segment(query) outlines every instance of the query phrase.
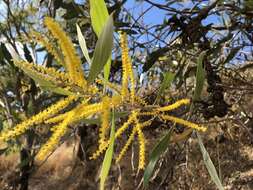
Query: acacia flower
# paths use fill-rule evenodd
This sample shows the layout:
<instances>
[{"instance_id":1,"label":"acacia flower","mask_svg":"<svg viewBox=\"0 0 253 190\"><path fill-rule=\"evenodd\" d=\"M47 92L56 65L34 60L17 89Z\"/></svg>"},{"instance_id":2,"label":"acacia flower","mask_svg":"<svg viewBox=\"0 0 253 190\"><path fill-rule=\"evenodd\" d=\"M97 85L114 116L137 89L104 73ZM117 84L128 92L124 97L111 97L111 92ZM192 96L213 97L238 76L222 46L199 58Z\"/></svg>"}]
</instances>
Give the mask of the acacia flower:
<instances>
[{"instance_id":1,"label":"acacia flower","mask_svg":"<svg viewBox=\"0 0 253 190\"><path fill-rule=\"evenodd\" d=\"M73 114L69 114L63 121L63 122L59 124L60 125L54 127L53 133L49 140L43 145L36 157L39 159L37 160L41 160L45 159L48 154L49 153L54 150L57 146L61 138L67 131L68 124L70 123L71 119L72 116L73 118Z\"/></svg>"},{"instance_id":2,"label":"acacia flower","mask_svg":"<svg viewBox=\"0 0 253 190\"><path fill-rule=\"evenodd\" d=\"M108 97L104 97L103 99L102 106L101 123L101 126L99 130L99 146L103 146L104 142L105 144L106 138L106 133L109 128L110 121L109 123L110 117L110 99Z\"/></svg>"},{"instance_id":3,"label":"acacia flower","mask_svg":"<svg viewBox=\"0 0 253 190\"><path fill-rule=\"evenodd\" d=\"M128 42L126 33L122 32L121 31L120 38L120 42L122 53L122 66L123 70L122 77L122 95L125 99L128 91L128 78L130 78L130 82L131 88L130 87L131 99L132 103L134 102L135 98L135 82L134 75L132 67L132 65L128 52Z\"/></svg>"},{"instance_id":4,"label":"acacia flower","mask_svg":"<svg viewBox=\"0 0 253 190\"><path fill-rule=\"evenodd\" d=\"M58 23L55 22L52 18L46 17L44 21L48 29L57 40L60 47L64 56L64 60L66 67L67 71L68 71L71 78L76 84L85 89L86 89L87 85L87 81L84 79L84 75L83 72L80 58L76 55L75 50L75 49L71 40L61 28Z\"/></svg>"},{"instance_id":5,"label":"acacia flower","mask_svg":"<svg viewBox=\"0 0 253 190\"><path fill-rule=\"evenodd\" d=\"M78 98L75 96L68 96L67 98L63 99L52 105L43 111L33 116L29 119L24 121L17 125L11 130L4 132L0 134L0 140L4 140L6 141L10 139L20 135L30 128L30 126L39 124L43 122L45 120L49 118L58 112L66 107L72 102Z\"/></svg>"},{"instance_id":6,"label":"acacia flower","mask_svg":"<svg viewBox=\"0 0 253 190\"><path fill-rule=\"evenodd\" d=\"M33 31L32 31L31 35L36 41L38 43L44 47L45 47L48 52L53 56L58 63L63 65L64 66L65 66L64 63L63 59L60 56L56 49L50 41L41 34L37 32Z\"/></svg>"}]
</instances>

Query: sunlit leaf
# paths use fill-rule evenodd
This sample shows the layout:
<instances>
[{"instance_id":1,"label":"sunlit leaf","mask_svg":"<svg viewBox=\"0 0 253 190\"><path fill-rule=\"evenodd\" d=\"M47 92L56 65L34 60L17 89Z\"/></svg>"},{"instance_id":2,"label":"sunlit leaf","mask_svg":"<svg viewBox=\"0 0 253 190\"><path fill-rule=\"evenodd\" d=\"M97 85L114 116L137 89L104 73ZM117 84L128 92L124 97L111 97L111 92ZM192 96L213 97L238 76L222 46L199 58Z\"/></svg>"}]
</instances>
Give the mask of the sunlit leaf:
<instances>
[{"instance_id":1,"label":"sunlit leaf","mask_svg":"<svg viewBox=\"0 0 253 190\"><path fill-rule=\"evenodd\" d=\"M104 0L90 0L90 11L92 26L97 36L99 37L105 26L107 19L108 21L109 15L109 14ZM104 78L107 82L108 81L111 67L111 58L110 56L104 66Z\"/></svg>"},{"instance_id":2,"label":"sunlit leaf","mask_svg":"<svg viewBox=\"0 0 253 190\"><path fill-rule=\"evenodd\" d=\"M113 17L111 14L104 28L99 37L98 41L97 41L93 57L89 75L88 78L88 82L92 82L97 76L99 73L104 67L111 55L112 48L113 44Z\"/></svg>"},{"instance_id":3,"label":"sunlit leaf","mask_svg":"<svg viewBox=\"0 0 253 190\"><path fill-rule=\"evenodd\" d=\"M93 29L97 35L98 36L100 36L100 34L102 31L109 16L108 9L107 11L106 5L104 1L105 0L90 0L90 11L91 21Z\"/></svg>"},{"instance_id":4,"label":"sunlit leaf","mask_svg":"<svg viewBox=\"0 0 253 190\"><path fill-rule=\"evenodd\" d=\"M86 41L81 31L80 27L76 24L78 38L79 44L88 64L91 65L91 61L89 56L87 47L86 45Z\"/></svg>"}]
</instances>

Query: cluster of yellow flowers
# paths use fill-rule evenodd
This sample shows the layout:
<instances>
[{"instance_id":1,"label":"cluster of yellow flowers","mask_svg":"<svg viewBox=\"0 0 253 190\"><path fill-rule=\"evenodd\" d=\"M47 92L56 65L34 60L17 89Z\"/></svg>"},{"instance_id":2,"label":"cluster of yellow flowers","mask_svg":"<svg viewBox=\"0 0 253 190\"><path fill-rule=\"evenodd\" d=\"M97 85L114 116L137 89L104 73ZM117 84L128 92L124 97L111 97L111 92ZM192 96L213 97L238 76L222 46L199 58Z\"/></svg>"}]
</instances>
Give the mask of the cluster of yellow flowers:
<instances>
[{"instance_id":1,"label":"cluster of yellow flowers","mask_svg":"<svg viewBox=\"0 0 253 190\"><path fill-rule=\"evenodd\" d=\"M15 64L22 69L30 68L29 72L34 72L34 75L40 75L50 81L57 85L62 85L68 87L72 94L54 104L45 110L15 126L12 130L2 132L0 135L0 140L8 140L24 133L28 128L42 123L49 124L56 124L52 129L53 133L49 140L42 147L37 155L38 159L42 160L52 151L56 148L62 136L66 134L70 125L85 118L99 116L101 119L101 125L99 131L99 135L98 150L91 156L92 160L96 158L106 150L109 144L108 132L110 128L110 120L111 110L121 110L125 107L129 107L127 111L129 112L127 121L120 127L116 129L115 138L116 140L121 137L126 130L131 127L131 131L127 141L117 156L116 161L119 162L126 152L133 141L137 136L139 144L139 169L143 169L145 165L146 139L143 132L144 127L150 126L153 119L157 118L163 121L170 121L184 125L197 130L205 131L205 128L196 124L167 114L170 111L176 109L182 105L186 105L190 103L190 99L182 99L170 105L162 107L156 106L150 106L140 97L135 93L135 79L131 61L128 52L128 42L126 33L120 33L122 56L122 66L123 70L122 77L122 83L121 87L109 82L106 83L107 87L118 92L111 95L99 93L98 88L96 84L88 84L83 73L80 59L75 52L74 47L70 39L55 21L50 18L45 18L45 24L52 35L56 39L63 54L63 60L53 48L47 40L41 37L39 33L33 33L36 40L46 47L59 63L60 61L65 68L65 72L60 72L52 68L46 68L32 63L28 63L24 61L15 61ZM74 102L77 106L68 111L62 112L67 107ZM150 119L141 123L140 120L142 116L149 116ZM73 90L74 86L80 87L77 91ZM98 79L96 83L103 83L103 80Z\"/></svg>"}]
</instances>

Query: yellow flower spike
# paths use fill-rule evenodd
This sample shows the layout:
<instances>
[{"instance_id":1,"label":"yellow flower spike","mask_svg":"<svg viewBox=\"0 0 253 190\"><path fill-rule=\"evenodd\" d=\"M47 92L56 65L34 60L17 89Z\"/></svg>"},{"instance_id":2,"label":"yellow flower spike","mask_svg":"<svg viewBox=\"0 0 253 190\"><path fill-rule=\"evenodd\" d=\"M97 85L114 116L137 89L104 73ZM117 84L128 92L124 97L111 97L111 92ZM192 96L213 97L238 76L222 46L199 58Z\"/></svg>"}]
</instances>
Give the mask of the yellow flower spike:
<instances>
[{"instance_id":1,"label":"yellow flower spike","mask_svg":"<svg viewBox=\"0 0 253 190\"><path fill-rule=\"evenodd\" d=\"M107 142L103 143L102 146L100 146L98 150L94 153L93 154L90 158L89 156L89 159L96 159L108 148L109 144L108 140Z\"/></svg>"},{"instance_id":2,"label":"yellow flower spike","mask_svg":"<svg viewBox=\"0 0 253 190\"><path fill-rule=\"evenodd\" d=\"M122 33L121 31L120 36L121 44L120 42L122 53L122 71L123 69L122 76L122 87L121 94L123 98L127 96L128 92L128 78L127 67L128 51L126 42Z\"/></svg>"},{"instance_id":3,"label":"yellow flower spike","mask_svg":"<svg viewBox=\"0 0 253 190\"><path fill-rule=\"evenodd\" d=\"M137 114L134 110L131 115L129 117L127 121L117 130L115 134L115 138L117 138L121 136L122 134L128 127L132 122L134 122L135 119Z\"/></svg>"},{"instance_id":4,"label":"yellow flower spike","mask_svg":"<svg viewBox=\"0 0 253 190\"><path fill-rule=\"evenodd\" d=\"M40 160L44 160L48 154L56 148L61 138L67 131L68 124L69 124L71 120L72 114L70 114L63 120L62 124L61 122L58 126L53 127L53 133L49 140L44 144L37 155L37 159Z\"/></svg>"},{"instance_id":5,"label":"yellow flower spike","mask_svg":"<svg viewBox=\"0 0 253 190\"><path fill-rule=\"evenodd\" d=\"M25 120L21 123L15 126L14 129L4 132L0 134L0 140L4 140L5 141L10 140L10 139L22 134L23 133L31 126L34 125L36 125L43 122L45 120L58 112L66 107L75 100L78 98L75 96L70 96L60 101L49 107L43 111L31 117L30 119L26 120Z\"/></svg>"},{"instance_id":6,"label":"yellow flower spike","mask_svg":"<svg viewBox=\"0 0 253 190\"><path fill-rule=\"evenodd\" d=\"M80 58L76 55L74 46L73 45L71 41L71 40L61 28L58 23L55 22L52 18L46 17L44 22L47 27L52 34L57 40L60 47L62 51L64 56L64 60L66 67L67 71L68 71L71 78L77 85L85 89L86 89L87 85L87 81L84 79L84 75L83 72Z\"/></svg>"},{"instance_id":7,"label":"yellow flower spike","mask_svg":"<svg viewBox=\"0 0 253 190\"><path fill-rule=\"evenodd\" d=\"M139 151L139 164L138 168L140 169L144 169L145 163L145 138L143 133L141 129L141 127L142 129L141 124L137 123L136 128L137 133L138 137L140 150Z\"/></svg>"},{"instance_id":8,"label":"yellow flower spike","mask_svg":"<svg viewBox=\"0 0 253 190\"><path fill-rule=\"evenodd\" d=\"M133 103L135 99L135 82L133 70L132 65L128 52L128 42L126 33L121 32L120 35L120 41L122 53L122 67L123 71L122 82L122 96L123 98L127 96L128 90L128 77L130 78L131 86L130 90L131 98L131 102Z\"/></svg>"},{"instance_id":9,"label":"yellow flower spike","mask_svg":"<svg viewBox=\"0 0 253 190\"><path fill-rule=\"evenodd\" d=\"M44 122L44 123L49 124L57 123L64 120L68 114L68 111L67 113L61 114L54 117L50 118L45 121Z\"/></svg>"},{"instance_id":10,"label":"yellow flower spike","mask_svg":"<svg viewBox=\"0 0 253 190\"><path fill-rule=\"evenodd\" d=\"M118 106L122 103L122 99L121 96L118 96L116 95L111 98L110 107L112 108Z\"/></svg>"},{"instance_id":11,"label":"yellow flower spike","mask_svg":"<svg viewBox=\"0 0 253 190\"><path fill-rule=\"evenodd\" d=\"M143 129L143 128L151 125L153 119L149 119L151 120L148 120L142 123L141 125L141 129Z\"/></svg>"},{"instance_id":12,"label":"yellow flower spike","mask_svg":"<svg viewBox=\"0 0 253 190\"><path fill-rule=\"evenodd\" d=\"M126 143L120 152L116 159L116 162L119 162L125 154L133 140L134 140L134 137L136 133L136 129L134 128L131 133Z\"/></svg>"},{"instance_id":13,"label":"yellow flower spike","mask_svg":"<svg viewBox=\"0 0 253 190\"><path fill-rule=\"evenodd\" d=\"M80 113L80 109L84 107L85 106L87 106L87 104L90 99L91 98L84 100L76 107L70 111L67 112L56 116L48 119L44 121L44 123L49 124L57 123L64 120L69 114L73 112Z\"/></svg>"},{"instance_id":14,"label":"yellow flower spike","mask_svg":"<svg viewBox=\"0 0 253 190\"><path fill-rule=\"evenodd\" d=\"M47 39L41 34L37 32L33 31L31 34L31 35L36 41L38 43L44 47L45 47L48 52L53 56L58 63L63 65L64 67L64 63L63 61L60 57L58 52L56 50L52 44L53 43L50 43L48 39Z\"/></svg>"},{"instance_id":15,"label":"yellow flower spike","mask_svg":"<svg viewBox=\"0 0 253 190\"><path fill-rule=\"evenodd\" d=\"M139 112L135 112L133 115L134 119L134 121L136 124L135 130L136 130L138 137L140 150L139 151L139 164L138 168L141 169L143 169L145 165L145 138L143 133L141 129L143 128L141 124L139 122L138 117L137 119L138 113Z\"/></svg>"},{"instance_id":16,"label":"yellow flower spike","mask_svg":"<svg viewBox=\"0 0 253 190\"><path fill-rule=\"evenodd\" d=\"M72 113L73 112L75 113L71 120L72 124L74 122L80 121L82 119L86 118L102 111L102 103L93 103L95 104L85 105L87 104L77 106L76 108L70 111Z\"/></svg>"},{"instance_id":17,"label":"yellow flower spike","mask_svg":"<svg viewBox=\"0 0 253 190\"><path fill-rule=\"evenodd\" d=\"M145 100L138 96L135 96L135 98L136 102L140 104L140 105L147 106L148 105Z\"/></svg>"},{"instance_id":18,"label":"yellow flower spike","mask_svg":"<svg viewBox=\"0 0 253 190\"><path fill-rule=\"evenodd\" d=\"M161 115L160 117L165 120L174 121L172 122L178 123L191 128L205 132L206 130L206 128L198 125L194 123L188 121L175 117L167 115Z\"/></svg>"},{"instance_id":19,"label":"yellow flower spike","mask_svg":"<svg viewBox=\"0 0 253 190\"><path fill-rule=\"evenodd\" d=\"M102 111L101 120L102 120L100 129L99 130L99 146L103 146L103 145L105 142L106 137L106 133L109 128L110 112L110 99L108 97L104 97L102 101Z\"/></svg>"},{"instance_id":20,"label":"yellow flower spike","mask_svg":"<svg viewBox=\"0 0 253 190\"><path fill-rule=\"evenodd\" d=\"M30 63L26 61L14 60L14 64L19 67L23 70L26 71L26 70L32 72L36 72L36 75L38 75L40 74L41 76L49 78L51 81L55 81L55 83L59 83L58 81L62 82L66 82L70 84L69 85L73 84L71 80L70 80L68 75L66 75L66 73L55 70L57 69L52 68L44 67L40 65L32 63Z\"/></svg>"},{"instance_id":21,"label":"yellow flower spike","mask_svg":"<svg viewBox=\"0 0 253 190\"><path fill-rule=\"evenodd\" d=\"M169 111L175 109L183 105L186 105L190 103L190 99L182 99L175 102L175 103L164 107L158 108L157 111L162 111L160 112Z\"/></svg>"}]
</instances>

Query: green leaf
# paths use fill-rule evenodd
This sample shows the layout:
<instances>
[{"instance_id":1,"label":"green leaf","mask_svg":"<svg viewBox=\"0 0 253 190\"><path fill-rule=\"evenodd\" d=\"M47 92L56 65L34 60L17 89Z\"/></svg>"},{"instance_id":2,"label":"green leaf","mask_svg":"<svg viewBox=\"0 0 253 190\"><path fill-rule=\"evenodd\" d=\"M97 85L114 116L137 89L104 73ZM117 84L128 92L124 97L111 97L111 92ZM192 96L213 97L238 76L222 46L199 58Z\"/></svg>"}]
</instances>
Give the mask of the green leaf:
<instances>
[{"instance_id":1,"label":"green leaf","mask_svg":"<svg viewBox=\"0 0 253 190\"><path fill-rule=\"evenodd\" d=\"M104 190L105 183L107 176L108 176L112 161L114 149L115 133L115 121L114 112L113 110L112 117L112 123L110 135L109 146L105 154L100 175L100 190Z\"/></svg>"},{"instance_id":2,"label":"green leaf","mask_svg":"<svg viewBox=\"0 0 253 190\"><path fill-rule=\"evenodd\" d=\"M104 0L90 0L90 9L91 21L93 29L98 37L100 34L105 25L106 21L108 20L109 14L105 3Z\"/></svg>"},{"instance_id":3,"label":"green leaf","mask_svg":"<svg viewBox=\"0 0 253 190\"><path fill-rule=\"evenodd\" d=\"M77 23L76 25L78 38L79 44L88 64L91 65L91 61L88 53L88 49L87 48L85 39L83 35L82 34L80 27L79 27Z\"/></svg>"},{"instance_id":4,"label":"green leaf","mask_svg":"<svg viewBox=\"0 0 253 190\"><path fill-rule=\"evenodd\" d=\"M224 189L218 176L217 172L211 159L208 153L203 144L201 137L198 132L196 132L197 134L198 139L198 143L200 147L204 162L205 165L213 182L214 182L219 190L224 190ZM193 99L196 100L200 99L202 90L204 85L205 76L205 72L203 66L203 59L206 53L205 51L200 54L198 61L196 76L196 85ZM191 111L193 109L194 105L192 103L191 107Z\"/></svg>"},{"instance_id":5,"label":"green leaf","mask_svg":"<svg viewBox=\"0 0 253 190\"><path fill-rule=\"evenodd\" d=\"M111 56L110 56L106 63L104 67L104 78L107 83L109 78L110 73L111 63Z\"/></svg>"},{"instance_id":6,"label":"green leaf","mask_svg":"<svg viewBox=\"0 0 253 190\"><path fill-rule=\"evenodd\" d=\"M201 93L203 89L205 78L205 71L203 65L203 60L206 54L206 51L205 51L201 53L198 59L197 65L196 80L196 85L194 93L193 100L195 101L200 99Z\"/></svg>"},{"instance_id":7,"label":"green leaf","mask_svg":"<svg viewBox=\"0 0 253 190\"><path fill-rule=\"evenodd\" d=\"M113 44L113 17L111 14L103 30L100 35L95 48L91 66L88 78L88 82L90 82L90 83L96 78L99 73L103 68L107 62L111 55L112 48Z\"/></svg>"},{"instance_id":8,"label":"green leaf","mask_svg":"<svg viewBox=\"0 0 253 190\"><path fill-rule=\"evenodd\" d=\"M99 37L104 28L107 21L109 17L109 14L104 0L90 0L90 10L91 20L92 26L97 36ZM104 78L107 82L108 81L111 67L111 57L109 57L105 65L104 66Z\"/></svg>"},{"instance_id":9,"label":"green leaf","mask_svg":"<svg viewBox=\"0 0 253 190\"><path fill-rule=\"evenodd\" d=\"M198 139L198 143L200 147L201 152L203 157L204 163L212 180L215 184L219 190L224 190L224 187L223 187L221 182L218 176L217 172L213 163L209 155L209 154L205 148L200 135L198 132L196 132L197 134Z\"/></svg>"},{"instance_id":10,"label":"green leaf","mask_svg":"<svg viewBox=\"0 0 253 190\"><path fill-rule=\"evenodd\" d=\"M58 87L55 85L40 85L41 88L46 91L50 91L56 93L56 94L67 95L72 95L73 93L63 88L59 87ZM36 82L40 84L37 80L34 79Z\"/></svg>"},{"instance_id":11,"label":"green leaf","mask_svg":"<svg viewBox=\"0 0 253 190\"><path fill-rule=\"evenodd\" d=\"M171 72L165 72L164 74L164 78L160 88L157 94L157 97L155 102L159 101L161 96L167 88L169 88L174 78L175 74L174 74Z\"/></svg>"},{"instance_id":12,"label":"green leaf","mask_svg":"<svg viewBox=\"0 0 253 190\"><path fill-rule=\"evenodd\" d=\"M166 135L162 137L156 145L154 149L152 150L148 165L147 166L144 172L143 181L145 187L147 187L149 180L152 175L156 164L160 156L164 153L167 148L169 144L172 131L172 128L171 128Z\"/></svg>"}]
</instances>

